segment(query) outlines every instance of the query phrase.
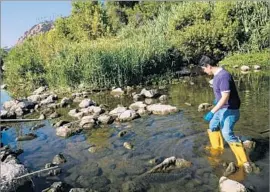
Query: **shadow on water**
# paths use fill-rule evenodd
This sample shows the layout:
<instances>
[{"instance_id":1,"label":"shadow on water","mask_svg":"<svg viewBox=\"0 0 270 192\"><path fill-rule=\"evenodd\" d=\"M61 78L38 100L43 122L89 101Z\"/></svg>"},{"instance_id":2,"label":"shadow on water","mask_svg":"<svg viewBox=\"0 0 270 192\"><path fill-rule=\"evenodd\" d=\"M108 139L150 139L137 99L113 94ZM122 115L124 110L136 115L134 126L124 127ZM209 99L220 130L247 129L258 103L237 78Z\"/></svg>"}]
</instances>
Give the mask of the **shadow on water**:
<instances>
[{"instance_id":1,"label":"shadow on water","mask_svg":"<svg viewBox=\"0 0 270 192\"><path fill-rule=\"evenodd\" d=\"M236 160L227 144L219 166L210 163L208 155L204 148L209 143L206 131L208 124L201 119L204 113L197 110L199 104L205 102L212 103L213 99L212 89L207 84L208 79L204 77L191 78L194 83L190 85L189 81L168 87L168 93L170 97L168 103L181 109L179 113L166 116L159 116L153 115L135 120L128 123L114 123L109 126L85 132L65 139L57 137L50 121L44 121L45 126L35 131L39 137L31 141L16 142L15 139L18 134L27 133L33 124L21 124L5 131L8 144L15 149L21 148L25 151L18 157L31 171L44 168L45 164L51 162L54 156L62 152L68 161L60 166L63 172L59 175L34 178L35 191L40 191L49 186L55 181L61 180L75 187L85 187L101 191L149 191L153 192L174 191L194 191L198 192L207 191L218 191L218 181L224 170L220 164ZM261 173L248 175L243 182L246 186L255 186L256 191L269 191L269 137L259 133L269 127L269 113L268 109L269 103L269 88L265 79L257 79L258 84L251 85L244 75L238 85L239 93L242 102L240 119L235 128L236 135L252 138L256 143L256 149L250 153L250 159L256 163L261 169ZM182 158L192 162L192 167L176 170L169 173L162 173L143 176L145 172L156 166L149 161L155 158L160 161L171 156ZM96 102L115 106L120 103L127 106L132 102L131 98L126 97L122 99L103 94L93 97ZM129 142L135 146L130 150L123 147L123 142ZM123 137L119 137L118 133L124 130L128 133ZM97 151L88 152L88 148L95 146ZM239 82L239 76L235 76L235 81Z\"/></svg>"}]
</instances>

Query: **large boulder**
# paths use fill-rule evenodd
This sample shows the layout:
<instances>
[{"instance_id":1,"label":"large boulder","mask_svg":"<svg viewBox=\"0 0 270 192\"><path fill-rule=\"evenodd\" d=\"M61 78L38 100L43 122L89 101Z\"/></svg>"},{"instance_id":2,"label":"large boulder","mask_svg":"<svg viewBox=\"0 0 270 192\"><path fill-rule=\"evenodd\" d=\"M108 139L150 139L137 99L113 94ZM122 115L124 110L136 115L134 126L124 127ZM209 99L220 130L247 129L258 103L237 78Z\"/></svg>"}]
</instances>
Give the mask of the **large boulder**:
<instances>
[{"instance_id":1,"label":"large boulder","mask_svg":"<svg viewBox=\"0 0 270 192\"><path fill-rule=\"evenodd\" d=\"M113 118L109 115L105 114L103 114L98 117L98 121L102 124L109 124L113 122Z\"/></svg>"},{"instance_id":2,"label":"large boulder","mask_svg":"<svg viewBox=\"0 0 270 192\"><path fill-rule=\"evenodd\" d=\"M7 101L3 103L3 108L8 111L9 110L14 106L15 106L20 102L17 100L9 100L11 101Z\"/></svg>"},{"instance_id":3,"label":"large boulder","mask_svg":"<svg viewBox=\"0 0 270 192\"><path fill-rule=\"evenodd\" d=\"M69 126L65 125L62 126L57 128L56 131L56 135L62 137L70 137L68 136L72 135L72 130Z\"/></svg>"},{"instance_id":4,"label":"large boulder","mask_svg":"<svg viewBox=\"0 0 270 192\"><path fill-rule=\"evenodd\" d=\"M125 107L120 106L116 108L109 112L109 116L110 115L114 117L118 117L119 115L120 114L127 110L127 108Z\"/></svg>"},{"instance_id":5,"label":"large boulder","mask_svg":"<svg viewBox=\"0 0 270 192\"><path fill-rule=\"evenodd\" d=\"M9 162L0 162L1 171L0 172L0 191L3 192L8 192L13 190L20 185L22 185L26 180L27 179L14 180L14 179L27 173L27 171L23 164L17 164L16 162L12 161Z\"/></svg>"},{"instance_id":6,"label":"large boulder","mask_svg":"<svg viewBox=\"0 0 270 192\"><path fill-rule=\"evenodd\" d=\"M137 101L139 102L136 102L130 105L129 108L130 109L136 111L141 108L145 108L146 107L146 103L145 105L142 101Z\"/></svg>"},{"instance_id":7,"label":"large boulder","mask_svg":"<svg viewBox=\"0 0 270 192\"><path fill-rule=\"evenodd\" d=\"M124 122L126 121L130 121L138 117L138 114L133 110L127 110L122 113L118 115L119 122L120 121Z\"/></svg>"},{"instance_id":8,"label":"large boulder","mask_svg":"<svg viewBox=\"0 0 270 192\"><path fill-rule=\"evenodd\" d=\"M79 125L81 126L79 127L86 128L93 128L95 124L94 116L84 116L81 120Z\"/></svg>"},{"instance_id":9,"label":"large boulder","mask_svg":"<svg viewBox=\"0 0 270 192\"><path fill-rule=\"evenodd\" d=\"M15 112L11 112L6 110L0 110L0 118L3 119L15 119L16 117L16 113Z\"/></svg>"},{"instance_id":10,"label":"large boulder","mask_svg":"<svg viewBox=\"0 0 270 192\"><path fill-rule=\"evenodd\" d=\"M160 115L166 115L168 114L177 112L179 110L175 107L170 105L158 104L153 104L148 106L147 105L147 110L153 113L153 114Z\"/></svg>"},{"instance_id":11,"label":"large boulder","mask_svg":"<svg viewBox=\"0 0 270 192\"><path fill-rule=\"evenodd\" d=\"M220 192L247 192L247 191L246 187L242 184L236 181L228 179L227 177L222 176L219 181L219 184Z\"/></svg>"},{"instance_id":12,"label":"large boulder","mask_svg":"<svg viewBox=\"0 0 270 192\"><path fill-rule=\"evenodd\" d=\"M8 101L3 104L3 108L11 114L14 113L17 115L15 116L21 116L29 112L30 112L31 109L35 109L34 108L36 104L36 103L26 100L20 100L22 101L14 100L10 100L12 101Z\"/></svg>"}]
</instances>

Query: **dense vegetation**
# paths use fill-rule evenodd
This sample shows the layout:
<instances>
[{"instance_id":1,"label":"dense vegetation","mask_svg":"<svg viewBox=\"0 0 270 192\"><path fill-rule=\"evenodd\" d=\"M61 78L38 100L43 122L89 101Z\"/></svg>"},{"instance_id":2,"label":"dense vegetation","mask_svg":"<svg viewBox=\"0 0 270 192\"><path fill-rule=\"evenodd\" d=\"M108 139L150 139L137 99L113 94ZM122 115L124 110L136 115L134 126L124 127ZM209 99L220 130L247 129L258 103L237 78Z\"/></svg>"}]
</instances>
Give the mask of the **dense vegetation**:
<instances>
[{"instance_id":1,"label":"dense vegetation","mask_svg":"<svg viewBox=\"0 0 270 192\"><path fill-rule=\"evenodd\" d=\"M12 49L4 60L6 65L5 82L12 87L22 84L26 85L30 89L37 86L46 84L52 87L76 87L82 84L92 87L103 87L120 86L151 82L154 79L166 76L170 77L183 66L197 63L202 54L210 55L218 61L222 60L225 56L237 54L263 53L262 57L266 58L267 52L263 50L269 47L270 37L270 11L266 2L157 2L137 2L133 1L109 2L102 4L98 2L72 2L72 14L66 18L60 18L56 20L54 29L46 33L28 39L22 44ZM240 57L244 61L246 57Z\"/></svg>"}]
</instances>

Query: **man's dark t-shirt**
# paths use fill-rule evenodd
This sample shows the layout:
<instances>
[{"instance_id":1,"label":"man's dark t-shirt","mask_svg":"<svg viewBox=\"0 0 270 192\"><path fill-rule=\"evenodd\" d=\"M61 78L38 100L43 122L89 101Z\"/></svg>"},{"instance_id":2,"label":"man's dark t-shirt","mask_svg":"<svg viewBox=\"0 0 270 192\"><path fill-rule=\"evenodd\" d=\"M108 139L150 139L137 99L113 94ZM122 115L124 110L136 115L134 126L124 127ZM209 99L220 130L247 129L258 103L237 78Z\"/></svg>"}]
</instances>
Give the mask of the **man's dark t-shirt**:
<instances>
[{"instance_id":1,"label":"man's dark t-shirt","mask_svg":"<svg viewBox=\"0 0 270 192\"><path fill-rule=\"evenodd\" d=\"M229 72L223 69L215 75L213 81L213 88L216 100L218 101L220 100L222 95L220 94L223 92L230 92L230 96L228 102L223 105L222 108L235 109L239 109L240 107L240 100L233 78Z\"/></svg>"}]
</instances>

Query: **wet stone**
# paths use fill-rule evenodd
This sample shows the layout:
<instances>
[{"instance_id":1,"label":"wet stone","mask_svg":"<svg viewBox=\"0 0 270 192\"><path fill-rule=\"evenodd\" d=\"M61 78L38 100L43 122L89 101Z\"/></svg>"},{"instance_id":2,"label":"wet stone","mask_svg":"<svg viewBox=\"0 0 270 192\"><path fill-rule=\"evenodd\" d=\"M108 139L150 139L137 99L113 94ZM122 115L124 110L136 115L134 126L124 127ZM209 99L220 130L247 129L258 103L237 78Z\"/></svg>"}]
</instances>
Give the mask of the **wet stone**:
<instances>
[{"instance_id":1,"label":"wet stone","mask_svg":"<svg viewBox=\"0 0 270 192\"><path fill-rule=\"evenodd\" d=\"M129 175L140 175L146 172L146 169L142 167L130 165L127 167L125 167L125 172Z\"/></svg>"},{"instance_id":2,"label":"wet stone","mask_svg":"<svg viewBox=\"0 0 270 192\"><path fill-rule=\"evenodd\" d=\"M209 173L204 173L202 177L202 179L203 183L208 184L209 182Z\"/></svg>"},{"instance_id":3,"label":"wet stone","mask_svg":"<svg viewBox=\"0 0 270 192\"><path fill-rule=\"evenodd\" d=\"M104 176L99 176L101 177L94 177L90 179L90 184L91 182L92 186L91 188L99 190L100 189L106 187L106 185L107 185L111 183L109 179L108 178Z\"/></svg>"},{"instance_id":4,"label":"wet stone","mask_svg":"<svg viewBox=\"0 0 270 192\"><path fill-rule=\"evenodd\" d=\"M90 177L98 176L102 175L102 169L99 167L98 166L96 163L90 163L86 164L82 166L80 166L80 170L81 170L79 173L79 174L84 175Z\"/></svg>"},{"instance_id":5,"label":"wet stone","mask_svg":"<svg viewBox=\"0 0 270 192\"><path fill-rule=\"evenodd\" d=\"M61 173L61 168L57 168L57 169L52 170L48 172L48 175L53 176L55 176Z\"/></svg>"},{"instance_id":6,"label":"wet stone","mask_svg":"<svg viewBox=\"0 0 270 192\"><path fill-rule=\"evenodd\" d=\"M83 187L87 187L91 186L91 184L89 180L88 176L79 176L78 178L77 176L76 183L77 183Z\"/></svg>"},{"instance_id":7,"label":"wet stone","mask_svg":"<svg viewBox=\"0 0 270 192\"><path fill-rule=\"evenodd\" d=\"M54 157L52 163L56 165L61 164L66 162L66 160L64 156L62 156L64 155L60 153Z\"/></svg>"},{"instance_id":8,"label":"wet stone","mask_svg":"<svg viewBox=\"0 0 270 192\"><path fill-rule=\"evenodd\" d=\"M118 134L118 137L122 137L127 134L127 131L123 130L124 131L120 131Z\"/></svg>"},{"instance_id":9,"label":"wet stone","mask_svg":"<svg viewBox=\"0 0 270 192\"><path fill-rule=\"evenodd\" d=\"M218 180L217 176L211 173L209 175L209 185L212 186L218 186L219 181Z\"/></svg>"},{"instance_id":10,"label":"wet stone","mask_svg":"<svg viewBox=\"0 0 270 192\"><path fill-rule=\"evenodd\" d=\"M165 158L159 157L149 160L149 164L153 164L156 165L161 163L164 159Z\"/></svg>"},{"instance_id":11,"label":"wet stone","mask_svg":"<svg viewBox=\"0 0 270 192\"><path fill-rule=\"evenodd\" d=\"M258 166L257 167L255 163L251 163L252 170L255 174L259 174L261 171L259 167Z\"/></svg>"},{"instance_id":12,"label":"wet stone","mask_svg":"<svg viewBox=\"0 0 270 192\"><path fill-rule=\"evenodd\" d=\"M223 175L226 177L236 172L237 168L234 162L233 162L229 163L229 164L225 171Z\"/></svg>"}]
</instances>

